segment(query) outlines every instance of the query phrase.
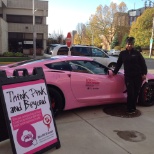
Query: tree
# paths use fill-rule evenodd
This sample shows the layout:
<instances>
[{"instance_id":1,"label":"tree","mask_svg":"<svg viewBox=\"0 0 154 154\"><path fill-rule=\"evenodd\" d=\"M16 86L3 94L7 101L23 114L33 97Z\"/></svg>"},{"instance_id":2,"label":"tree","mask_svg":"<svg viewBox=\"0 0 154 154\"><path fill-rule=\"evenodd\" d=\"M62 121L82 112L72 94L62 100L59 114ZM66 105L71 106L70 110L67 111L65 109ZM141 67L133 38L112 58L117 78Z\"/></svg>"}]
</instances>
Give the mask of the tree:
<instances>
[{"instance_id":1,"label":"tree","mask_svg":"<svg viewBox=\"0 0 154 154\"><path fill-rule=\"evenodd\" d=\"M118 8L119 12L123 12L123 13L127 11L127 7L125 3L123 2L121 2L118 6Z\"/></svg>"},{"instance_id":2,"label":"tree","mask_svg":"<svg viewBox=\"0 0 154 154\"><path fill-rule=\"evenodd\" d=\"M115 48L114 47L119 45L118 37L117 33L116 33L113 40L111 44L111 49Z\"/></svg>"},{"instance_id":3,"label":"tree","mask_svg":"<svg viewBox=\"0 0 154 154\"><path fill-rule=\"evenodd\" d=\"M65 44L65 39L63 33L61 31L56 33L55 31L51 34L50 32L49 37L47 41L47 44Z\"/></svg>"},{"instance_id":4,"label":"tree","mask_svg":"<svg viewBox=\"0 0 154 154\"><path fill-rule=\"evenodd\" d=\"M126 40L128 36L128 34L126 32L122 39L121 46L123 49L126 45Z\"/></svg>"},{"instance_id":5,"label":"tree","mask_svg":"<svg viewBox=\"0 0 154 154\"><path fill-rule=\"evenodd\" d=\"M115 48L114 47L119 45L118 36L118 34L116 33L113 40L111 44L111 49Z\"/></svg>"},{"instance_id":6,"label":"tree","mask_svg":"<svg viewBox=\"0 0 154 154\"><path fill-rule=\"evenodd\" d=\"M84 37L86 33L86 26L82 23L78 23L76 30L77 30L77 34L75 36L74 40L74 44L83 44L84 42L84 38L86 37Z\"/></svg>"},{"instance_id":7,"label":"tree","mask_svg":"<svg viewBox=\"0 0 154 154\"><path fill-rule=\"evenodd\" d=\"M121 11L121 12L125 12L127 9L126 4L123 2L122 2L118 5L115 3L111 2L110 5L111 6L104 5L106 6L99 5L96 10L96 13L90 17L90 23L89 23L93 28L95 33L100 37L102 34L103 36L110 45L112 41L114 37L114 36L119 29L118 25L115 25L114 22L114 14Z\"/></svg>"},{"instance_id":8,"label":"tree","mask_svg":"<svg viewBox=\"0 0 154 154\"><path fill-rule=\"evenodd\" d=\"M145 47L149 46L150 42L151 35L151 31L152 25L154 8L150 8L146 9L140 17L138 17L136 22L133 22L130 30L130 34L128 35L135 37L135 45Z\"/></svg>"}]
</instances>

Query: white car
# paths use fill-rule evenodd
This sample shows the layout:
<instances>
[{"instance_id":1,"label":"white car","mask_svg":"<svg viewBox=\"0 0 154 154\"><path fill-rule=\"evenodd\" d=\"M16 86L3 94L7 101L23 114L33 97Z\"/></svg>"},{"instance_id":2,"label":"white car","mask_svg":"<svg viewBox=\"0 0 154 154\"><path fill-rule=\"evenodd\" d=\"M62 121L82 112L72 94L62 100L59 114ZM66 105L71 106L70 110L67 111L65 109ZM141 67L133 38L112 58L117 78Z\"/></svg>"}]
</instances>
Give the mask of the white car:
<instances>
[{"instance_id":1,"label":"white car","mask_svg":"<svg viewBox=\"0 0 154 154\"><path fill-rule=\"evenodd\" d=\"M108 55L113 56L119 56L119 55L121 51L120 50L112 49L108 52Z\"/></svg>"},{"instance_id":2,"label":"white car","mask_svg":"<svg viewBox=\"0 0 154 154\"><path fill-rule=\"evenodd\" d=\"M93 58L94 60L108 67L113 68L114 68L117 62L117 58L116 57L112 57L110 56L102 50L94 46L75 45L73 45L70 49L72 57L73 56L84 56ZM58 45L55 47L47 53L44 53L44 57L49 57L59 55L68 55L68 53L69 49L68 49L67 45Z\"/></svg>"}]
</instances>

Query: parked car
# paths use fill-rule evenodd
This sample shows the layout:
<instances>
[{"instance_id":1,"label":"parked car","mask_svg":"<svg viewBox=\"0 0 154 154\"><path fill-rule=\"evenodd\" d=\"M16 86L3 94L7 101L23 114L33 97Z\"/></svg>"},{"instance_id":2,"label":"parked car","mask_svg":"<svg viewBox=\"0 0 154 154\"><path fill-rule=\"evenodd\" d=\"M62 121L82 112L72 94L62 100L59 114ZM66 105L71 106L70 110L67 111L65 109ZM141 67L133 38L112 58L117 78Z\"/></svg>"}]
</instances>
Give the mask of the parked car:
<instances>
[{"instance_id":1,"label":"parked car","mask_svg":"<svg viewBox=\"0 0 154 154\"><path fill-rule=\"evenodd\" d=\"M113 56L119 56L119 55L121 51L120 50L112 49L108 52L108 55Z\"/></svg>"},{"instance_id":2,"label":"parked car","mask_svg":"<svg viewBox=\"0 0 154 154\"><path fill-rule=\"evenodd\" d=\"M0 67L0 70L5 70L8 77L13 75L13 71L17 69L26 68L31 75L34 67L42 67L44 72L48 89L51 102L54 112L61 110L67 110L81 107L90 106L94 106L103 104L118 103L116 102L126 103L127 94L125 93L126 89L124 81L124 75L122 72L118 72L118 74L113 76L109 68L97 62L90 58L79 56L54 56L54 57L36 60L36 59L20 62L3 66ZM141 89L138 103L145 106L149 106L154 104L154 75L148 73L147 77L148 83L144 82ZM19 71L20 75L23 73Z\"/></svg>"},{"instance_id":3,"label":"parked car","mask_svg":"<svg viewBox=\"0 0 154 154\"><path fill-rule=\"evenodd\" d=\"M49 44L45 50L44 53L46 54L50 54L51 52L49 51L51 51L57 46L61 44Z\"/></svg>"},{"instance_id":4,"label":"parked car","mask_svg":"<svg viewBox=\"0 0 154 154\"><path fill-rule=\"evenodd\" d=\"M106 52L94 46L89 46L77 45L73 45L70 50L71 51L71 55L74 56L84 56L93 58L94 60L108 67L113 68L114 68L117 62L117 58L109 56ZM65 45L59 45L54 48L55 49L50 50L50 54L44 53L44 57L49 57L59 55L68 55L69 48Z\"/></svg>"}]
</instances>

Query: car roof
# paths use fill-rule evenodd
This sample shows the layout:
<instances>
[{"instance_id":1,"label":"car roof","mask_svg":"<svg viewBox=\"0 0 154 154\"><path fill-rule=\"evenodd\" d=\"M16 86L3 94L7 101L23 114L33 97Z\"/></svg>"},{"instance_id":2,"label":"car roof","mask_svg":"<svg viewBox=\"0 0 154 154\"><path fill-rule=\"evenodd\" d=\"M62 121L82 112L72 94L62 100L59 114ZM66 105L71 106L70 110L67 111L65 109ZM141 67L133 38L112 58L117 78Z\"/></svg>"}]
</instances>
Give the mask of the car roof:
<instances>
[{"instance_id":1,"label":"car roof","mask_svg":"<svg viewBox=\"0 0 154 154\"><path fill-rule=\"evenodd\" d=\"M38 66L38 63L47 64L53 62L67 61L72 60L84 60L93 61L93 59L88 57L78 56L66 56L58 55L60 56L55 56L47 58L35 59L34 59L23 61L17 63L11 64L13 65L9 65L7 66L11 68L14 67L28 65L34 65Z\"/></svg>"},{"instance_id":2,"label":"car roof","mask_svg":"<svg viewBox=\"0 0 154 154\"><path fill-rule=\"evenodd\" d=\"M83 45L73 45L70 47L84 47L97 48L96 46ZM67 45L64 45L60 44L55 47L67 47Z\"/></svg>"},{"instance_id":3,"label":"car roof","mask_svg":"<svg viewBox=\"0 0 154 154\"><path fill-rule=\"evenodd\" d=\"M50 46L54 47L62 44L50 44L46 46Z\"/></svg>"}]
</instances>

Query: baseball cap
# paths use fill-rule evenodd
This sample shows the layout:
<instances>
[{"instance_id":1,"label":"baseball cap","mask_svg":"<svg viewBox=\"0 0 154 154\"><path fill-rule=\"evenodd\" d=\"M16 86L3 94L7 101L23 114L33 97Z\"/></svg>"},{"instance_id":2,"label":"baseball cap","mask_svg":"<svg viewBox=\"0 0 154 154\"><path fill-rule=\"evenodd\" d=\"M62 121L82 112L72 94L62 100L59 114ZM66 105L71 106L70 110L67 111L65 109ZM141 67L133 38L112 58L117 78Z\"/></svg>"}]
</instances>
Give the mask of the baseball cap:
<instances>
[{"instance_id":1,"label":"baseball cap","mask_svg":"<svg viewBox=\"0 0 154 154\"><path fill-rule=\"evenodd\" d=\"M126 42L126 43L130 43L134 44L135 42L135 38L133 37L127 37Z\"/></svg>"}]
</instances>

